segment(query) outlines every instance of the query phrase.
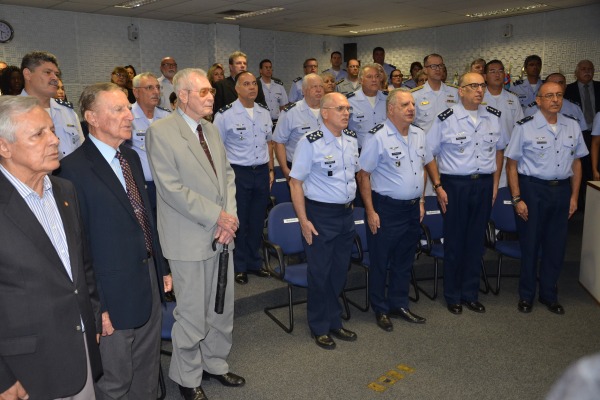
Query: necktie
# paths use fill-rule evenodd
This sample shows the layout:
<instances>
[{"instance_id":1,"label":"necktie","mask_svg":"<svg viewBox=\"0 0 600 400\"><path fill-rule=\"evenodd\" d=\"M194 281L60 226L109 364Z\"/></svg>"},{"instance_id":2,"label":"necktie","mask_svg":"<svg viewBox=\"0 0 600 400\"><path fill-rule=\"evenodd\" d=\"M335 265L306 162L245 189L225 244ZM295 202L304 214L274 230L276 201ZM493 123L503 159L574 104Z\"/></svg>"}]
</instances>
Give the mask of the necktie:
<instances>
[{"instance_id":1,"label":"necktie","mask_svg":"<svg viewBox=\"0 0 600 400\"><path fill-rule=\"evenodd\" d=\"M585 119L588 126L592 124L594 117L594 110L592 110L591 96L590 95L589 84L585 84L584 86L584 90L583 109Z\"/></svg>"},{"instance_id":2,"label":"necktie","mask_svg":"<svg viewBox=\"0 0 600 400\"><path fill-rule=\"evenodd\" d=\"M208 146L204 136L201 124L197 125L197 130L199 138L200 143L210 163L215 174L216 176L216 171L212 157Z\"/></svg>"},{"instance_id":3,"label":"necktie","mask_svg":"<svg viewBox=\"0 0 600 400\"><path fill-rule=\"evenodd\" d=\"M116 152L116 158L119 160L123 174L125 179L127 195L132 206L136 217L143 231L146 249L150 255L152 251L152 235L147 212L144 205L138 188L135 183L129 163L127 161L120 152Z\"/></svg>"}]
</instances>

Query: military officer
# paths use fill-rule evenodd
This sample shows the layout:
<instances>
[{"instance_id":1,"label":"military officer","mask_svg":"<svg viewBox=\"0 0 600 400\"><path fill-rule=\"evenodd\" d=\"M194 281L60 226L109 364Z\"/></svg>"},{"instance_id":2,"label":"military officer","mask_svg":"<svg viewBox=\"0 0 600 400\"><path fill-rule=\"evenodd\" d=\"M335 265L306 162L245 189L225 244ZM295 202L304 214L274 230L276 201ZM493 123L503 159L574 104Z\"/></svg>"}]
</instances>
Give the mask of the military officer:
<instances>
[{"instance_id":1,"label":"military officer","mask_svg":"<svg viewBox=\"0 0 600 400\"><path fill-rule=\"evenodd\" d=\"M312 73L307 75L303 79L303 87L304 99L291 104L284 108L274 132L275 151L278 162L282 169L284 176L288 179L295 150L298 142L306 133L320 129L322 122L320 112L320 102L324 94L324 85L321 77L316 74Z\"/></svg>"},{"instance_id":2,"label":"military officer","mask_svg":"<svg viewBox=\"0 0 600 400\"><path fill-rule=\"evenodd\" d=\"M367 64L361 68L359 75L359 80L361 83L361 88L354 92L347 94L348 100L352 108L349 124L349 129L353 130L357 134L359 147L360 149L370 137L368 133L372 128L386 119L386 105L387 91L380 91L380 76L377 68L375 64Z\"/></svg>"},{"instance_id":3,"label":"military officer","mask_svg":"<svg viewBox=\"0 0 600 400\"><path fill-rule=\"evenodd\" d=\"M356 190L355 173L359 171L357 138L355 133L347 129L350 112L350 106L345 96L339 93L329 93L321 100L321 111L323 122L320 130L309 133L301 139L295 152L290 182L292 200L302 231L303 241L308 264L307 310L309 326L317 345L325 349L334 349L336 344L332 337L346 341L356 341L357 334L344 328L341 319L342 308L338 300L345 284L355 232L352 205Z\"/></svg>"},{"instance_id":4,"label":"military officer","mask_svg":"<svg viewBox=\"0 0 600 400\"><path fill-rule=\"evenodd\" d=\"M408 295L412 266L420 234L420 222L424 214L424 191L426 179L424 165L430 162L433 158L426 145L425 133L422 129L412 124L415 113L415 104L409 89L399 88L391 91L386 100L387 119L370 131L372 137L363 148L359 161L361 168L358 181L368 223L367 238L370 257L369 286L369 299L376 316L377 325L385 331L393 331L393 324L388 317L398 317L413 323L424 323L426 319L410 312ZM389 288L385 291L389 267Z\"/></svg>"},{"instance_id":5,"label":"military officer","mask_svg":"<svg viewBox=\"0 0 600 400\"><path fill-rule=\"evenodd\" d=\"M347 77L347 71L341 68L342 62L342 55L340 51L335 51L331 53L330 63L331 61L331 67L321 72L326 73L330 73L334 76L334 80L337 82Z\"/></svg>"},{"instance_id":6,"label":"military officer","mask_svg":"<svg viewBox=\"0 0 600 400\"><path fill-rule=\"evenodd\" d=\"M540 87L543 82L540 78L540 74L542 66L542 61L540 57L536 55L529 55L524 62L524 71L526 75L525 78L514 81L511 90L514 93L519 97L520 103L525 113L527 107L536 103L536 95Z\"/></svg>"},{"instance_id":7,"label":"military officer","mask_svg":"<svg viewBox=\"0 0 600 400\"><path fill-rule=\"evenodd\" d=\"M462 313L462 303L471 310L480 313L485 312L485 306L478 301L478 295L480 272L480 262L484 249L484 234L497 188L503 161L503 150L508 142L508 135L500 122L501 112L489 106L482 106L485 85L483 77L480 73L467 73L459 78L459 91L460 103L439 114L427 135L427 145L436 158L425 166L437 195L441 210L445 214L444 223L444 294L449 312L456 314Z\"/></svg>"},{"instance_id":8,"label":"military officer","mask_svg":"<svg viewBox=\"0 0 600 400\"><path fill-rule=\"evenodd\" d=\"M385 60L385 52L384 48L380 47L375 47L373 50L372 54L373 58L373 63L376 63L382 66L385 72L387 78L388 77L389 77L392 71L396 69L397 69L397 67L391 64L386 63Z\"/></svg>"},{"instance_id":9,"label":"military officer","mask_svg":"<svg viewBox=\"0 0 600 400\"><path fill-rule=\"evenodd\" d=\"M522 256L520 277L518 311L525 313L531 312L536 292L536 277L538 273L538 259L540 259L539 274L539 301L553 313L564 314L564 307L558 302L557 291L557 284L564 258L567 239L567 226L568 220L576 210L582 173L580 158L588 154L579 124L571 117L560 113L564 92L563 86L553 82L548 82L541 85L536 99L539 109L533 116L526 117L517 123L506 151L508 181L517 218L517 225Z\"/></svg>"},{"instance_id":10,"label":"military officer","mask_svg":"<svg viewBox=\"0 0 600 400\"><path fill-rule=\"evenodd\" d=\"M259 63L260 79L260 83L262 87L266 102L269 109L273 125L275 125L279 117L281 111L288 103L288 98L282 81L272 77L273 72L272 63L269 59L264 59Z\"/></svg>"},{"instance_id":11,"label":"military officer","mask_svg":"<svg viewBox=\"0 0 600 400\"><path fill-rule=\"evenodd\" d=\"M261 277L270 276L262 267L262 258L260 252L264 216L269 199L270 185L274 181L272 134L272 124L269 110L266 106L255 102L258 92L257 80L249 71L242 71L235 77L238 99L218 112L214 120L223 141L228 159L235 173L237 213L239 221L239 227L235 237L234 265L236 282L242 284L248 283L248 272Z\"/></svg>"},{"instance_id":12,"label":"military officer","mask_svg":"<svg viewBox=\"0 0 600 400\"><path fill-rule=\"evenodd\" d=\"M296 102L302 99L304 95L303 91L302 82L303 77L297 77L293 82L289 92L288 98L290 103ZM312 73L317 73L318 69L318 61L314 58L308 58L303 62L304 74L305 76Z\"/></svg>"},{"instance_id":13,"label":"military officer","mask_svg":"<svg viewBox=\"0 0 600 400\"><path fill-rule=\"evenodd\" d=\"M355 59L352 59L347 62L347 76L343 79L337 82L336 91L343 94L347 94L355 91L359 89L361 85L360 81L358 78L360 67L359 61Z\"/></svg>"}]
</instances>

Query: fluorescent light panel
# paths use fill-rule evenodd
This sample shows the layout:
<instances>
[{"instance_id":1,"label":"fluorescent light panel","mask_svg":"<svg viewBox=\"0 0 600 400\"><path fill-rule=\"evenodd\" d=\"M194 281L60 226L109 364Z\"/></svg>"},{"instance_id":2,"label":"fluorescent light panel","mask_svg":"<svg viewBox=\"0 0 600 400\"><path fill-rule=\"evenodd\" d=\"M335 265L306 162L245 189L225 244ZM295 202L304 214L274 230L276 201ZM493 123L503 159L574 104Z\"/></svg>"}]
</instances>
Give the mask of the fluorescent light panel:
<instances>
[{"instance_id":1,"label":"fluorescent light panel","mask_svg":"<svg viewBox=\"0 0 600 400\"><path fill-rule=\"evenodd\" d=\"M247 18L259 16L276 12L279 12L284 10L284 8L280 7L274 7L272 8L271 8L260 10L249 12L242 13L237 15L224 17L225 20L235 20L243 18Z\"/></svg>"},{"instance_id":2,"label":"fluorescent light panel","mask_svg":"<svg viewBox=\"0 0 600 400\"><path fill-rule=\"evenodd\" d=\"M539 3L528 6L508 8L504 9L485 12L475 13L469 13L464 16L475 18L481 18L497 16L517 13L521 12L534 10L540 8L547 7L547 4Z\"/></svg>"},{"instance_id":3,"label":"fluorescent light panel","mask_svg":"<svg viewBox=\"0 0 600 400\"><path fill-rule=\"evenodd\" d=\"M159 0L131 0L115 5L114 6L114 7L121 8L128 8L126 9L136 8L145 5L153 3Z\"/></svg>"},{"instance_id":4,"label":"fluorescent light panel","mask_svg":"<svg viewBox=\"0 0 600 400\"><path fill-rule=\"evenodd\" d=\"M359 30L351 30L348 32L357 34L358 33L363 33L381 31L386 31L406 27L406 25L396 25L394 26L378 27L374 28Z\"/></svg>"}]
</instances>

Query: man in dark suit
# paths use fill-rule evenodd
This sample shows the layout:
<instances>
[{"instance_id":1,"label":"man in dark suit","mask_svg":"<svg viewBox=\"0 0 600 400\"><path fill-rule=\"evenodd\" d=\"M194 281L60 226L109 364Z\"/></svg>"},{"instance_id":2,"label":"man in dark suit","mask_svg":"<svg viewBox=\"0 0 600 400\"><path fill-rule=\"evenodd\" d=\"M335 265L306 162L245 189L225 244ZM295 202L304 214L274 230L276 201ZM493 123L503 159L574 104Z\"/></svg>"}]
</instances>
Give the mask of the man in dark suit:
<instances>
[{"instance_id":1,"label":"man in dark suit","mask_svg":"<svg viewBox=\"0 0 600 400\"><path fill-rule=\"evenodd\" d=\"M77 198L72 183L47 175L59 167L58 142L51 118L34 97L1 96L0 101L0 244L0 311L0 399L52 399L70 396L74 399L94 399L93 381L101 375L102 369L97 342L101 330L99 301L89 254L84 236Z\"/></svg>"},{"instance_id":2,"label":"man in dark suit","mask_svg":"<svg viewBox=\"0 0 600 400\"><path fill-rule=\"evenodd\" d=\"M111 83L100 83L85 88L80 99L81 111L90 128L89 141L62 161L60 175L72 181L76 187L82 210L82 217L88 234L100 298L102 317L102 337L99 344L105 374L97 384L97 396L101 399L156 399L160 356L161 302L162 290L170 290L171 282L166 270L155 226L151 217L151 207L145 187L141 163L138 154L122 144L130 138L133 118L127 98L118 86Z\"/></svg>"},{"instance_id":3,"label":"man in dark suit","mask_svg":"<svg viewBox=\"0 0 600 400\"><path fill-rule=\"evenodd\" d=\"M239 73L247 70L247 58L246 54L240 51L234 51L229 57L229 64L230 76L220 81L215 84L216 93L214 97L213 114L215 114L223 107L235 101L238 97L235 87L236 83L235 78ZM266 106L266 102L263 90L262 85L258 85L258 94L255 102Z\"/></svg>"}]
</instances>

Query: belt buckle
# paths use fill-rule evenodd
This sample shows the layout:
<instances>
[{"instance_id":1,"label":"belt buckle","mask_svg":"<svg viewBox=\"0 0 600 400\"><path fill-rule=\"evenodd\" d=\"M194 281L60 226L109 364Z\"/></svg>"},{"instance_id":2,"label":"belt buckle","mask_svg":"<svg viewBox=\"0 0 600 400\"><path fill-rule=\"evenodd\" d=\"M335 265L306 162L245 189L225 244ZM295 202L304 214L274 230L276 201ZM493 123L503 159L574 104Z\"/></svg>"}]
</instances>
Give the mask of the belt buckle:
<instances>
[{"instance_id":1,"label":"belt buckle","mask_svg":"<svg viewBox=\"0 0 600 400\"><path fill-rule=\"evenodd\" d=\"M344 204L344 208L349 208L351 206L352 202L349 202Z\"/></svg>"},{"instance_id":2,"label":"belt buckle","mask_svg":"<svg viewBox=\"0 0 600 400\"><path fill-rule=\"evenodd\" d=\"M551 180L549 181L548 182L549 186L556 186L560 183L559 182L558 180Z\"/></svg>"},{"instance_id":3,"label":"belt buckle","mask_svg":"<svg viewBox=\"0 0 600 400\"><path fill-rule=\"evenodd\" d=\"M413 205L417 202L418 199L412 199L411 201L410 199L410 204Z\"/></svg>"},{"instance_id":4,"label":"belt buckle","mask_svg":"<svg viewBox=\"0 0 600 400\"><path fill-rule=\"evenodd\" d=\"M479 179L480 175L481 174L472 174L471 177L472 180Z\"/></svg>"}]
</instances>

